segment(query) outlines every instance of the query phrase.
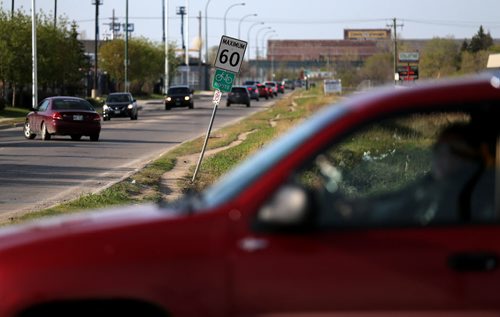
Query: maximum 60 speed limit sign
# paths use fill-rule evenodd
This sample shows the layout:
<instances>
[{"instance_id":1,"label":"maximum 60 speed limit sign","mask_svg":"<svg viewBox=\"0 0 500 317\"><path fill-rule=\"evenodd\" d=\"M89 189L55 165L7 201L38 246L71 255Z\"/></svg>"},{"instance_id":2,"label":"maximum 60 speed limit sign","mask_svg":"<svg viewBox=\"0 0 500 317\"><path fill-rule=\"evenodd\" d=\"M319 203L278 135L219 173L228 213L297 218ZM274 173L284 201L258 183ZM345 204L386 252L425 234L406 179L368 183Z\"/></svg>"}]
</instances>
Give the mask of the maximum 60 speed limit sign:
<instances>
[{"instance_id":1,"label":"maximum 60 speed limit sign","mask_svg":"<svg viewBox=\"0 0 500 317\"><path fill-rule=\"evenodd\" d=\"M235 73L239 72L244 56L247 45L247 42L237 39L226 36L222 36L220 44L218 50L214 67Z\"/></svg>"}]
</instances>

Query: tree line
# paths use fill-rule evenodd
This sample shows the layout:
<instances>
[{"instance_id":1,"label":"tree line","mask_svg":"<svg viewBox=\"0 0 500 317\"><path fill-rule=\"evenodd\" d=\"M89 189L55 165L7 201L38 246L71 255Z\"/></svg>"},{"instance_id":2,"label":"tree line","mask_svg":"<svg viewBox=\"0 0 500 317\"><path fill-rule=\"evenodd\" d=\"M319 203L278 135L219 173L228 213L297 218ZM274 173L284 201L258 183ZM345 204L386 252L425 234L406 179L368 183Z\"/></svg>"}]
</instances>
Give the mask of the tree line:
<instances>
[{"instance_id":1,"label":"tree line","mask_svg":"<svg viewBox=\"0 0 500 317\"><path fill-rule=\"evenodd\" d=\"M82 42L78 37L78 25L63 16L56 18L42 12L37 15L37 65L38 91L39 99L53 95L69 95L87 97L93 85L93 63L91 57L86 53ZM0 104L31 107L32 81L32 27L31 18L20 10L13 12L0 9ZM135 38L128 41L128 57L129 61L128 76L131 91L138 94L143 92L148 93L152 92L154 85L158 85L164 73L164 45L153 43L143 38ZM108 41L101 41L99 47L99 77L107 81L111 90L118 91L124 89L125 72L124 67L125 43L123 39ZM169 54L169 65L172 75L180 62L175 58L175 43L171 43Z\"/></svg>"}]
</instances>

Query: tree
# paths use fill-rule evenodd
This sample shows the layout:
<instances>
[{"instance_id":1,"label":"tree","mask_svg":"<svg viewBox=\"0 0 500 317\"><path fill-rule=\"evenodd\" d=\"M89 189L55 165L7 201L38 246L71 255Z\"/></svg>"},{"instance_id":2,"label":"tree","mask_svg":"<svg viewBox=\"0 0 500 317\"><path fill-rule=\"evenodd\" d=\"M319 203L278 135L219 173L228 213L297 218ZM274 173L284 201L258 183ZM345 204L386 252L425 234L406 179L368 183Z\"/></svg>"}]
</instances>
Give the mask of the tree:
<instances>
[{"instance_id":1,"label":"tree","mask_svg":"<svg viewBox=\"0 0 500 317\"><path fill-rule=\"evenodd\" d=\"M476 35L473 36L467 48L467 51L474 53L478 52L482 50L488 50L493 44L493 40L489 32L486 34L483 29L482 25L481 25Z\"/></svg>"},{"instance_id":2,"label":"tree","mask_svg":"<svg viewBox=\"0 0 500 317\"><path fill-rule=\"evenodd\" d=\"M134 92L142 92L143 88L145 84L152 84L164 75L164 47L161 45L156 45L143 38L129 40L128 45L128 56L129 62L128 77ZM99 53L101 70L106 71L110 76L112 80L116 82L118 90L124 90L125 68L124 70L125 51L125 42L121 38L104 43L101 47ZM169 74L174 74L179 64L175 58L175 49L174 45L169 45L168 59L169 65Z\"/></svg>"},{"instance_id":3,"label":"tree","mask_svg":"<svg viewBox=\"0 0 500 317\"><path fill-rule=\"evenodd\" d=\"M371 80L373 84L377 85L386 83L393 80L393 54L389 53L380 53L372 56L367 59L361 71L361 76L365 79Z\"/></svg>"},{"instance_id":4,"label":"tree","mask_svg":"<svg viewBox=\"0 0 500 317\"><path fill-rule=\"evenodd\" d=\"M420 76L424 78L438 78L455 74L459 67L460 56L459 51L459 44L452 38L440 38L436 37L426 43L422 51L420 63Z\"/></svg>"}]
</instances>

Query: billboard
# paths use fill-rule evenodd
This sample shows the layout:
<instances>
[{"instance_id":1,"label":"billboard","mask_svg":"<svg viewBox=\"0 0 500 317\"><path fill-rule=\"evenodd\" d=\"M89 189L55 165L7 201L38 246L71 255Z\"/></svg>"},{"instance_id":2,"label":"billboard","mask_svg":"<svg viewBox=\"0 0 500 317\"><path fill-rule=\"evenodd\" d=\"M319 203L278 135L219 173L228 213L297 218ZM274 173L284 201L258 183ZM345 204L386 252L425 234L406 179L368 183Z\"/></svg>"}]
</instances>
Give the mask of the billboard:
<instances>
[{"instance_id":1,"label":"billboard","mask_svg":"<svg viewBox=\"0 0 500 317\"><path fill-rule=\"evenodd\" d=\"M344 29L344 39L347 40L386 40L391 39L391 29Z\"/></svg>"}]
</instances>

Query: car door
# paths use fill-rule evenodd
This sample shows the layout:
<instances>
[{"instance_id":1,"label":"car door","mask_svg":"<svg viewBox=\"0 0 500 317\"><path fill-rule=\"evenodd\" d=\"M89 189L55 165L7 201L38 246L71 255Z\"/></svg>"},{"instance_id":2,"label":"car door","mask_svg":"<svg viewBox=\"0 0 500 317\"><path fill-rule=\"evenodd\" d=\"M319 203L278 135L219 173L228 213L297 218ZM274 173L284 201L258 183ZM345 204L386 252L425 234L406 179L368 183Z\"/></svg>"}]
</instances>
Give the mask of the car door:
<instances>
[{"instance_id":1,"label":"car door","mask_svg":"<svg viewBox=\"0 0 500 317\"><path fill-rule=\"evenodd\" d=\"M449 153L463 151L467 156L461 169L439 179L442 168L449 168L456 163L450 157L442 165L440 136L451 121L458 126L472 125L469 113L435 113L425 116L421 114L374 123L345 138L313 156L305 168L291 173L289 178L257 213L257 217L241 224L235 231L232 261L234 308L236 315L359 316L440 316L452 314L462 316L490 316L500 314L500 304L498 258L500 254L500 229L495 211L495 197L492 179L496 168L482 163L483 155L470 153L468 148L456 143ZM485 132L473 146L498 139L496 127ZM301 209L313 212L306 218L314 221L298 227L294 219ZM492 157L496 156L495 145L489 145Z\"/></svg>"},{"instance_id":2,"label":"car door","mask_svg":"<svg viewBox=\"0 0 500 317\"><path fill-rule=\"evenodd\" d=\"M44 119L46 111L47 111L50 101L49 100L45 100L40 103L36 109L34 109L34 112L31 118L30 126L32 130L37 132L38 134L41 130L41 124Z\"/></svg>"}]
</instances>

